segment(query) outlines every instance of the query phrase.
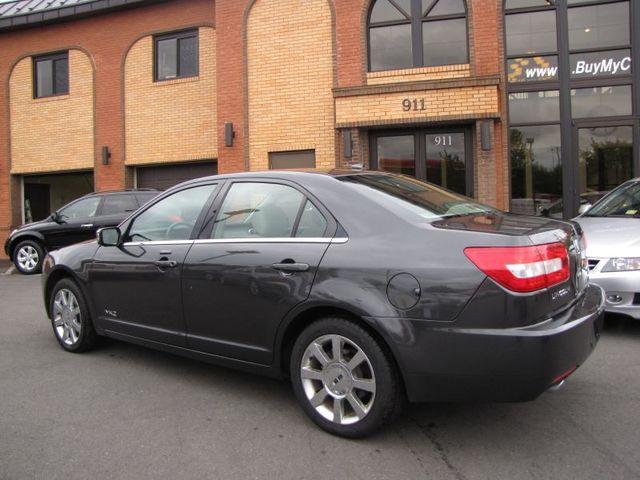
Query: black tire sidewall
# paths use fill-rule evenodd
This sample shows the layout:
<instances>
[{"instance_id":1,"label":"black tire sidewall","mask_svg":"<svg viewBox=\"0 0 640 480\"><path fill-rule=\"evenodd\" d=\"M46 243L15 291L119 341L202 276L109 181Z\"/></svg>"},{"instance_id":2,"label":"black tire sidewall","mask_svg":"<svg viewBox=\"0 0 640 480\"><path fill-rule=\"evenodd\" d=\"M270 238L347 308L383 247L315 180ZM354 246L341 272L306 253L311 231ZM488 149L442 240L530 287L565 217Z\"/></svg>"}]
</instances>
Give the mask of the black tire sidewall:
<instances>
[{"instance_id":1,"label":"black tire sidewall","mask_svg":"<svg viewBox=\"0 0 640 480\"><path fill-rule=\"evenodd\" d=\"M54 335L60 346L65 350L74 353L79 353L87 350L93 347L96 335L86 303L83 295L76 283L68 277L57 282L52 290L49 301L50 320ZM55 296L62 289L69 289L75 296L79 306L81 315L81 330L79 340L72 346L66 345L58 335L54 323L53 307Z\"/></svg>"},{"instance_id":2,"label":"black tire sidewall","mask_svg":"<svg viewBox=\"0 0 640 480\"><path fill-rule=\"evenodd\" d=\"M13 262L16 268L19 272L23 274L28 275L36 274L41 272L44 258L44 250L40 243L34 240L24 240L17 244L13 251ZM30 271L26 271L21 268L18 262L17 256L20 249L27 245L31 246L37 251L38 255L38 262L35 268Z\"/></svg>"},{"instance_id":3,"label":"black tire sidewall","mask_svg":"<svg viewBox=\"0 0 640 480\"><path fill-rule=\"evenodd\" d=\"M400 387L395 367L385 350L368 332L351 320L331 317L322 319L313 323L304 330L295 341L290 358L290 375L294 392L304 411L316 424L329 433L343 437L354 438L359 438L372 435L397 414ZM351 425L338 425L322 417L309 402L303 388L300 376L300 366L303 354L309 344L317 338L329 334L338 334L351 340L359 346L368 357L373 369L376 380L376 396L370 412L360 421Z\"/></svg>"}]
</instances>

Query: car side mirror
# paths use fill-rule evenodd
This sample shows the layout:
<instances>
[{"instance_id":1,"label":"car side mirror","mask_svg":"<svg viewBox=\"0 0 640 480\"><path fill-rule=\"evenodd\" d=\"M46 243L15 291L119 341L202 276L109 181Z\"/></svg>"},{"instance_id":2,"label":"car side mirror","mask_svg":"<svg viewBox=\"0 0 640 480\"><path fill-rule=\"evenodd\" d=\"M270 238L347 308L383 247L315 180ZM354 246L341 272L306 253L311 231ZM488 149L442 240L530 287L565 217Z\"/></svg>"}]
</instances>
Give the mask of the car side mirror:
<instances>
[{"instance_id":1,"label":"car side mirror","mask_svg":"<svg viewBox=\"0 0 640 480\"><path fill-rule=\"evenodd\" d=\"M121 234L119 228L115 227L100 228L97 233L97 241L100 246L109 247L115 247L120 245L120 240Z\"/></svg>"},{"instance_id":2,"label":"car side mirror","mask_svg":"<svg viewBox=\"0 0 640 480\"><path fill-rule=\"evenodd\" d=\"M60 215L58 211L54 211L51 215L51 219L56 223L62 223L62 220Z\"/></svg>"},{"instance_id":3,"label":"car side mirror","mask_svg":"<svg viewBox=\"0 0 640 480\"><path fill-rule=\"evenodd\" d=\"M587 203L580 205L578 212L579 215L586 213L592 206L592 204L590 203Z\"/></svg>"}]
</instances>

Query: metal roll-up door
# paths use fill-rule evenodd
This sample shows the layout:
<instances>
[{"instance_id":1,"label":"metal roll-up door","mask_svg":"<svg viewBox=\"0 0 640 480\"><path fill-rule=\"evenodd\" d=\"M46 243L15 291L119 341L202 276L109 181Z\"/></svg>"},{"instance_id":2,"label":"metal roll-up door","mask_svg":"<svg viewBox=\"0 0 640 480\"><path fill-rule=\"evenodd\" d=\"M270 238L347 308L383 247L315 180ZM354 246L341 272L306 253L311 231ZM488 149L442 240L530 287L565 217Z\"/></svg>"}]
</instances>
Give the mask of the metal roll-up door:
<instances>
[{"instance_id":1,"label":"metal roll-up door","mask_svg":"<svg viewBox=\"0 0 640 480\"><path fill-rule=\"evenodd\" d=\"M202 162L143 167L136 168L137 184L137 188L150 188L160 190L165 190L182 182L193 179L217 174L217 162Z\"/></svg>"}]
</instances>

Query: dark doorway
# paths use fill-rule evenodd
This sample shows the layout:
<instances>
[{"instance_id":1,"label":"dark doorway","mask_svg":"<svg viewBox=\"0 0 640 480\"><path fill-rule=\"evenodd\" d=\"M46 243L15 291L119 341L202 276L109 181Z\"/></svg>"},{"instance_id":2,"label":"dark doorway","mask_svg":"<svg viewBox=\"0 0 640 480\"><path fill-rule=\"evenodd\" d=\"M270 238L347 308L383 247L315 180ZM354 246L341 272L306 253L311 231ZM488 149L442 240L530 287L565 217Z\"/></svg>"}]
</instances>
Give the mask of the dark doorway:
<instances>
[{"instance_id":1,"label":"dark doorway","mask_svg":"<svg viewBox=\"0 0 640 480\"><path fill-rule=\"evenodd\" d=\"M50 185L46 184L24 184L24 209L26 222L43 220L51 213L50 202Z\"/></svg>"}]
</instances>

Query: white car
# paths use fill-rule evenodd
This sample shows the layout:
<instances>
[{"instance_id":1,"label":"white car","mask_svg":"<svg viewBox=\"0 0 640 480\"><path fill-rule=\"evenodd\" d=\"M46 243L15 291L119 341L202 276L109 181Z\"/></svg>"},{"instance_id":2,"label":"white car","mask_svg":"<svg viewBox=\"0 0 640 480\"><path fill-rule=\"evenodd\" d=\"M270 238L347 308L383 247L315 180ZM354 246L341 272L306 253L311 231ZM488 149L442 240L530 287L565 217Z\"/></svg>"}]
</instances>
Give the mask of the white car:
<instances>
[{"instance_id":1,"label":"white car","mask_svg":"<svg viewBox=\"0 0 640 480\"><path fill-rule=\"evenodd\" d=\"M624 183L604 197L586 212L575 219L581 226L585 233L587 246L586 252L589 264L590 281L602 287L606 293L606 310L640 319L640 177Z\"/></svg>"}]
</instances>

